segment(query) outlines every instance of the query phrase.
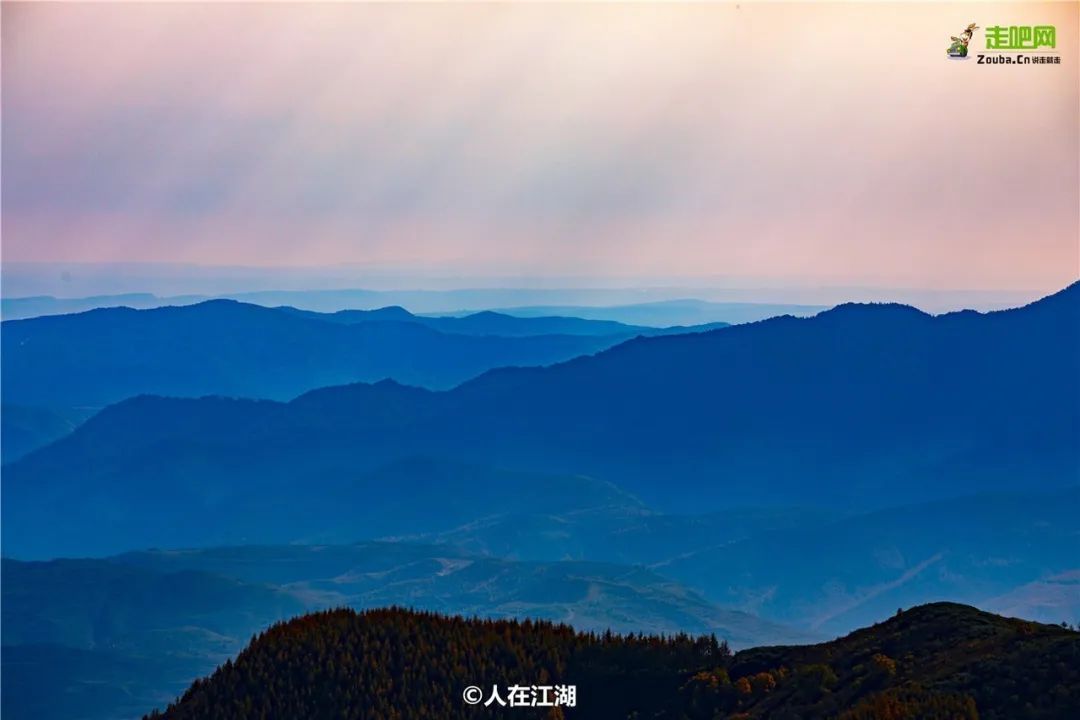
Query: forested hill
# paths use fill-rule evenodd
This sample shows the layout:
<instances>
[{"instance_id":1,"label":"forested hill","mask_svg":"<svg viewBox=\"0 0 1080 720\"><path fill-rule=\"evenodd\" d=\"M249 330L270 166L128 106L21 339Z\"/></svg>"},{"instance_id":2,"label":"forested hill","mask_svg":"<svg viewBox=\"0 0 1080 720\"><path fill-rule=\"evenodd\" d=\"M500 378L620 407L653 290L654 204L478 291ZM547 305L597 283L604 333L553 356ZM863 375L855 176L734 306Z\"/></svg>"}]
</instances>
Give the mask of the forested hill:
<instances>
[{"instance_id":1,"label":"forested hill","mask_svg":"<svg viewBox=\"0 0 1080 720\"><path fill-rule=\"evenodd\" d=\"M999 617L962 605L935 603L900 613L887 621L822 645L752 649L733 655L715 638L625 636L576 633L566 626L539 622L469 620L395 609L358 612L340 610L308 615L273 627L206 680L197 681L175 705L148 718L243 720L247 718L467 718L501 716L517 718L801 718L971 720L1080 717L1080 634L1064 628ZM469 706L462 693L469 685L482 688L485 702L495 684L506 701L508 685L575 686L576 706L554 707Z\"/></svg>"}]
</instances>

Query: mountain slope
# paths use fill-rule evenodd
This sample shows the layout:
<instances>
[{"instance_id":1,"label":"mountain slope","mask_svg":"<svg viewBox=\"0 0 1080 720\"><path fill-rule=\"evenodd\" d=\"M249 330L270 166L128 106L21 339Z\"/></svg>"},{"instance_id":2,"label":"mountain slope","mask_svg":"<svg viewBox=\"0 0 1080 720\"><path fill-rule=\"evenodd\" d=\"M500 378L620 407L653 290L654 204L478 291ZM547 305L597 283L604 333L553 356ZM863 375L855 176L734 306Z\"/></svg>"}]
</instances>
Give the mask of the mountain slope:
<instances>
[{"instance_id":1,"label":"mountain slope","mask_svg":"<svg viewBox=\"0 0 1080 720\"><path fill-rule=\"evenodd\" d=\"M6 718L32 718L36 720L126 720L139 717L152 707L163 707L190 685L191 679L212 671L220 662L197 656L157 654L137 657L107 649L89 650L50 644L4 645L1 650L0 675L4 690L0 698L0 713Z\"/></svg>"},{"instance_id":2,"label":"mountain slope","mask_svg":"<svg viewBox=\"0 0 1080 720\"><path fill-rule=\"evenodd\" d=\"M0 425L0 462L7 462L16 459L69 433L89 416L93 412L87 409L71 408L61 410L39 407L6 404L0 407L0 415L4 419Z\"/></svg>"},{"instance_id":3,"label":"mountain slope","mask_svg":"<svg viewBox=\"0 0 1080 720\"><path fill-rule=\"evenodd\" d=\"M648 638L575 635L569 628L541 623L489 622L412 613L394 609L357 614L345 610L306 616L274 627L256 639L239 657L193 687L157 718L337 717L356 718L398 713L407 717L469 718L480 710L461 701L462 689L475 684L489 697L493 686L521 685L573 684L576 689L574 707L552 709L493 706L496 716L611 718L833 718L1066 718L1080 711L1080 634L1062 628L1000 618L960 605L942 603L919 607L836 641L817 646L764 648L731 655L709 638Z\"/></svg>"},{"instance_id":4,"label":"mountain slope","mask_svg":"<svg viewBox=\"0 0 1080 720\"><path fill-rule=\"evenodd\" d=\"M536 455L535 447L557 448L556 458L584 472L610 478L656 502L638 483L656 475L678 479L682 490L693 477L695 503L721 489L723 499L751 501L769 495L795 493L790 501L846 502L881 494L881 504L940 492L943 483L954 493L1008 486L1022 477L1038 483L1075 482L1080 468L1080 372L1080 283L1026 308L990 314L962 313L933 317L902 306L843 306L809 319L779 318L714 333L634 340L600 354L540 370L491 371L453 392L453 400L474 426L484 424L507 453Z\"/></svg>"},{"instance_id":5,"label":"mountain slope","mask_svg":"<svg viewBox=\"0 0 1080 720\"><path fill-rule=\"evenodd\" d=\"M810 527L793 527L757 533L745 539L691 553L651 566L657 571L698 590L715 602L829 634L866 624L897 607L944 598L1031 618L1080 623L1080 618L1064 603L1052 617L1044 613L1028 614L1037 598L1008 600L1005 596L1024 585L1031 591L1066 591L1069 586L1047 587L1042 581L1080 567L1080 487L1059 491L980 495L876 511Z\"/></svg>"},{"instance_id":6,"label":"mountain slope","mask_svg":"<svg viewBox=\"0 0 1080 720\"><path fill-rule=\"evenodd\" d=\"M104 560L58 560L45 563L24 563L4 558L1 567L3 643L0 660L3 688L0 711L5 718L38 718L42 720L108 720L136 717L181 692L195 675L206 673L239 651L252 634L271 623L311 609L311 605L278 588L194 570L164 571Z\"/></svg>"},{"instance_id":7,"label":"mountain slope","mask_svg":"<svg viewBox=\"0 0 1080 720\"><path fill-rule=\"evenodd\" d=\"M46 562L24 562L2 559L4 645L54 644L83 649L133 650L138 653L183 652L186 645L197 640L195 630L213 638L221 653L234 651L229 642L244 642L256 628L301 612L309 606L281 589L193 569L162 571L129 563L101 560L57 560Z\"/></svg>"}]
</instances>

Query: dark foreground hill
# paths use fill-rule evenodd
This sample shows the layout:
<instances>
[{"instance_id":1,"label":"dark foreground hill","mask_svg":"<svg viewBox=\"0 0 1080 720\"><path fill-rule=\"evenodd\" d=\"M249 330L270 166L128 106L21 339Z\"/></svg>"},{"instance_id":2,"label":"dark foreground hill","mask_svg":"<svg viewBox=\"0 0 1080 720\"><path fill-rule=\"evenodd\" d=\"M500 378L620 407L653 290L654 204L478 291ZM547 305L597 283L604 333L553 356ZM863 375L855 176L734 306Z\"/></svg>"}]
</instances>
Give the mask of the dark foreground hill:
<instances>
[{"instance_id":1,"label":"dark foreground hill","mask_svg":"<svg viewBox=\"0 0 1080 720\"><path fill-rule=\"evenodd\" d=\"M266 717L401 718L545 717L624 718L826 718L898 720L1008 720L1075 718L1080 712L1080 634L1063 628L1003 618L960 605L939 603L915 608L884 622L821 646L755 648L732 656L726 646L709 637L658 637L579 634L565 626L531 622L466 620L394 609L359 613L343 610L305 616L271 628L209 678L195 683L173 707L149 717L241 720ZM509 704L507 686L575 686L574 707L474 707L462 701L464 688L477 685L489 699L493 684Z\"/></svg>"}]
</instances>

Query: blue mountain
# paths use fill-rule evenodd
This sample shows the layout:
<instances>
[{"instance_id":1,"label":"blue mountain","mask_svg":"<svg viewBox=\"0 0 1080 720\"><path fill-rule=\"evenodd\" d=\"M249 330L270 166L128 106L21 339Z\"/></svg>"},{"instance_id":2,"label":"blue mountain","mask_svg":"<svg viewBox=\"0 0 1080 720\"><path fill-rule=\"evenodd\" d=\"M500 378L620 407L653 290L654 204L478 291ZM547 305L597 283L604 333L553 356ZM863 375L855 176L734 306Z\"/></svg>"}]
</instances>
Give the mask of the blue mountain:
<instances>
[{"instance_id":1,"label":"blue mountain","mask_svg":"<svg viewBox=\"0 0 1080 720\"><path fill-rule=\"evenodd\" d=\"M1023 308L983 314L970 312L933 316L899 305L845 305L810 318L783 317L711 332L630 340L606 351L544 368L494 370L444 393L385 383L320 389L289 402L139 397L109 407L66 438L4 467L4 545L13 554L68 552L88 545L101 551L162 544L231 522L251 539L279 529L274 513L302 497L289 528L302 535L303 522L319 527L318 507L369 503L381 490L367 485L355 496L345 492L349 482L404 458L422 454L455 462L609 480L661 511L702 511L743 504L819 505L862 510L997 490L1057 488L1077 484L1080 473L1080 283ZM417 482L407 477L382 488L404 493Z\"/></svg>"},{"instance_id":2,"label":"blue mountain","mask_svg":"<svg viewBox=\"0 0 1080 720\"><path fill-rule=\"evenodd\" d=\"M339 317L267 308L223 299L193 305L142 310L108 308L73 314L3 322L2 331L3 401L7 404L50 407L104 406L141 393L183 396L212 394L287 399L319 386L392 378L407 384L436 388L448 388L494 367L513 365L544 365L600 350L634 335L632 327L621 333L589 333L500 336L496 332L442 333L402 310L371 311L380 322L341 322Z\"/></svg>"}]
</instances>

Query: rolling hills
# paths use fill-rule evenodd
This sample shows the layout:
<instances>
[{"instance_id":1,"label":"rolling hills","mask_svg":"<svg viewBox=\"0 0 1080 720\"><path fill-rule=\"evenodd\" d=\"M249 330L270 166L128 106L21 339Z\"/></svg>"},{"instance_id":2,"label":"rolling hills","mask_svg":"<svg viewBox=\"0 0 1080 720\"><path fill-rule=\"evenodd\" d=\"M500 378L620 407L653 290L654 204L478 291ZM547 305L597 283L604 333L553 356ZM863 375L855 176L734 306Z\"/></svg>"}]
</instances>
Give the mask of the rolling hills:
<instances>
[{"instance_id":1,"label":"rolling hills","mask_svg":"<svg viewBox=\"0 0 1080 720\"><path fill-rule=\"evenodd\" d=\"M1052 622L1080 622L1070 605L1059 598L1065 587L1047 586L1055 576L1080 568L1080 486L1061 491L984 494L885 509L818 524L766 530L720 546L704 548L650 566L653 570L696 589L715 602L830 635L864 625L898 607L946 598L988 609L1025 610L1022 617L1040 617ZM1027 586L1027 603L1000 598ZM1041 601L1051 606L1037 614L1031 613Z\"/></svg>"},{"instance_id":2,"label":"rolling hills","mask_svg":"<svg viewBox=\"0 0 1080 720\"><path fill-rule=\"evenodd\" d=\"M180 464L121 477L88 469L84 484L50 492L11 483L5 487L4 548L9 556L28 558L99 556L148 547L202 547L227 544L325 543L441 532L519 509L555 516L592 510L637 515L648 511L639 500L612 484L591 478L521 471L429 457L405 457L354 474L334 465L341 459L334 451L293 446L294 457L303 458L313 451L324 465L317 485L303 480L285 464L277 470L259 462L260 451L253 446L232 456L231 470L212 468L203 450L187 445L190 455ZM222 437L244 424L245 403L223 400L215 419ZM152 463L162 447L142 451L118 446L118 456L126 463ZM263 469L246 482L241 468L254 469L255 464ZM213 431L210 425L197 424L199 432ZM66 519L63 523L49 521L47 517ZM226 480L234 472L239 483Z\"/></svg>"},{"instance_id":3,"label":"rolling hills","mask_svg":"<svg viewBox=\"0 0 1080 720\"><path fill-rule=\"evenodd\" d=\"M473 556L453 548L400 543L366 543L340 546L258 546L138 552L101 560L2 561L3 716L62 720L137 717L177 696L195 677L208 673L241 650L249 638L273 622L304 612L340 607L367 608L395 604L442 612L496 618L532 617L572 623L578 629L665 632L682 629L716 633L739 647L766 642L789 642L811 639L811 635L736 611L728 611L646 569L603 563L566 562L530 563Z\"/></svg>"},{"instance_id":4,"label":"rolling hills","mask_svg":"<svg viewBox=\"0 0 1080 720\"><path fill-rule=\"evenodd\" d=\"M1 565L3 641L1 671L4 691L0 701L0 712L4 717L67 720L101 720L137 717L156 704L168 701L196 678L233 656L257 629L313 608L292 595L266 584L246 582L196 570L162 571L102 560L61 560L28 564L4 558Z\"/></svg>"}]
</instances>

